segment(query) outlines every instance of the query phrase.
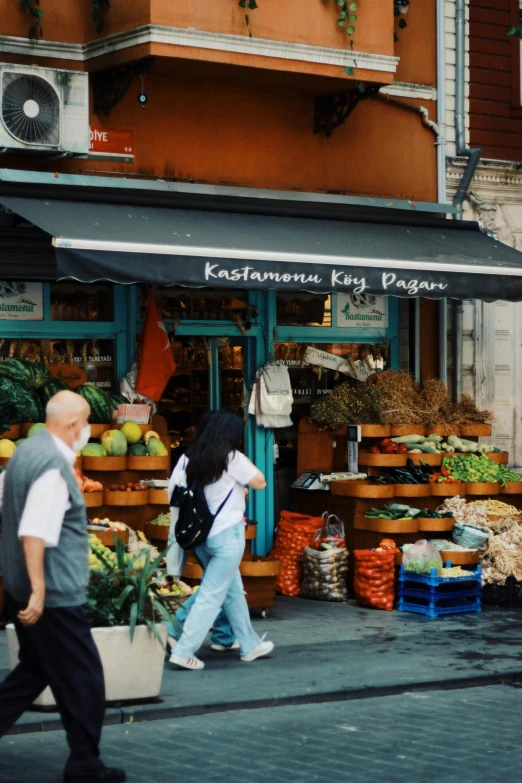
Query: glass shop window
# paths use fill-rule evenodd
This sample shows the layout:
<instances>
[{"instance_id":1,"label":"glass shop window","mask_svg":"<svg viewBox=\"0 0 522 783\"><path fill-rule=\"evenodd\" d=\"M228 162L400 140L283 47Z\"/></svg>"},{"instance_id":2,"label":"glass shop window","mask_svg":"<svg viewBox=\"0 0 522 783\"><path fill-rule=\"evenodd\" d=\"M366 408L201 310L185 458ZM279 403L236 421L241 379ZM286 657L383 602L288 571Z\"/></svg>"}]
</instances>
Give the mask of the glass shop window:
<instances>
[{"instance_id":1,"label":"glass shop window","mask_svg":"<svg viewBox=\"0 0 522 783\"><path fill-rule=\"evenodd\" d=\"M276 319L278 325L291 326L301 326L332 327L332 297L329 293L323 295L303 293L277 293L276 300L277 315Z\"/></svg>"},{"instance_id":2,"label":"glass shop window","mask_svg":"<svg viewBox=\"0 0 522 783\"><path fill-rule=\"evenodd\" d=\"M236 321L240 319L243 324L253 318L252 308L248 303L247 291L216 291L205 289L173 288L155 288L156 301L163 319L178 321L186 320L205 321ZM149 289L143 285L140 289L140 312L141 318L145 317L148 294Z\"/></svg>"},{"instance_id":3,"label":"glass shop window","mask_svg":"<svg viewBox=\"0 0 522 783\"><path fill-rule=\"evenodd\" d=\"M96 284L57 283L51 285L51 321L81 321L110 322L114 320L114 286L110 284Z\"/></svg>"}]
</instances>

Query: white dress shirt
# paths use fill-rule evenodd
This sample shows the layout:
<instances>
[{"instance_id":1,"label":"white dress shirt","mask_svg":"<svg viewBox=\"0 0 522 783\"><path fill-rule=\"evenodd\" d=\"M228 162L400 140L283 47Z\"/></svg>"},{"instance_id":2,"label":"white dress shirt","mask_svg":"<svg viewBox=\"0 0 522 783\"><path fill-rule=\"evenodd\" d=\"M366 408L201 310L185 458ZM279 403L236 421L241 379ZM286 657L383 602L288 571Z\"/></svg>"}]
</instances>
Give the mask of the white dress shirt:
<instances>
[{"instance_id":1,"label":"white dress shirt","mask_svg":"<svg viewBox=\"0 0 522 783\"><path fill-rule=\"evenodd\" d=\"M65 514L70 507L69 494L67 483L59 469L50 469L41 475L33 484L28 494L20 522L18 533L19 537L28 536L42 539L47 547L55 547L58 543ZM76 457L75 452L60 439L53 435L56 446L70 464L72 472ZM2 504L5 472L0 475L0 511Z\"/></svg>"}]
</instances>

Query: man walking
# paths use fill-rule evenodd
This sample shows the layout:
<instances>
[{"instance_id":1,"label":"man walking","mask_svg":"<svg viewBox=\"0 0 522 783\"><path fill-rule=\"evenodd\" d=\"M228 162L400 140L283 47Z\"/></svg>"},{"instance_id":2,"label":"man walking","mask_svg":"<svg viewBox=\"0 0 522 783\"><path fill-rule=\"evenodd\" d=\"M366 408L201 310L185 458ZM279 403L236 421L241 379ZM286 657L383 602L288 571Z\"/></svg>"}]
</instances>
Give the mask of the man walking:
<instances>
[{"instance_id":1,"label":"man walking","mask_svg":"<svg viewBox=\"0 0 522 783\"><path fill-rule=\"evenodd\" d=\"M86 596L88 580L88 537L85 505L73 471L77 451L83 448L90 436L88 421L90 408L81 396L68 390L54 396L47 405L46 427L18 447L3 475L2 524L1 560L8 613L15 625L20 647L19 664L0 686L0 736L4 735L47 686L51 687L64 724L70 751L64 774L64 783L97 783L101 781L125 781L125 772L106 767L99 758L99 746L105 706L105 690L102 666L90 629Z\"/></svg>"}]
</instances>

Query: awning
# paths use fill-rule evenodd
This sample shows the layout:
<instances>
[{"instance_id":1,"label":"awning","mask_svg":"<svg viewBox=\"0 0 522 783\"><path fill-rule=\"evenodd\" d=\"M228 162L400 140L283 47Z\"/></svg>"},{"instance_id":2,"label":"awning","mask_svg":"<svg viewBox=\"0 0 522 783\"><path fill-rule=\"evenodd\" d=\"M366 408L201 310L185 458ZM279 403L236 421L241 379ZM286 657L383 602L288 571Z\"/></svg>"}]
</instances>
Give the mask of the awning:
<instances>
[{"instance_id":1,"label":"awning","mask_svg":"<svg viewBox=\"0 0 522 783\"><path fill-rule=\"evenodd\" d=\"M432 220L428 225L305 218L141 206L7 196L0 196L0 202L52 236L57 260L57 280L73 279L87 283L103 280L126 284L134 283L265 290L362 293L379 295L516 300L522 300L522 254L479 231L478 223Z\"/></svg>"}]
</instances>

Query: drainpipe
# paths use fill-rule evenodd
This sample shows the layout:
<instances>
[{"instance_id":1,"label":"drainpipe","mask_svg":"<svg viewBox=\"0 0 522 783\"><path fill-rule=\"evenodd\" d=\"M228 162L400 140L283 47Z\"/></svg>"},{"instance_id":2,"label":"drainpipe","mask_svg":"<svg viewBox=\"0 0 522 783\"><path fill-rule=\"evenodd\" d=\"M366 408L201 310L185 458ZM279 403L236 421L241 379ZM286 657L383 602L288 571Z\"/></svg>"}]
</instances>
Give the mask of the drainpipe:
<instances>
[{"instance_id":1,"label":"drainpipe","mask_svg":"<svg viewBox=\"0 0 522 783\"><path fill-rule=\"evenodd\" d=\"M437 177L438 199L439 203L446 203L446 87L445 26L445 0L436 0L437 56L437 122L439 133L436 144L437 154ZM445 297L439 303L439 378L447 384L447 301Z\"/></svg>"},{"instance_id":2,"label":"drainpipe","mask_svg":"<svg viewBox=\"0 0 522 783\"><path fill-rule=\"evenodd\" d=\"M453 201L457 208L456 219L462 220L463 210L463 203L468 191L481 155L481 149L471 149L466 147L465 128L465 0L456 0L455 5L456 52L455 75L455 120L456 154L460 157L467 157L468 161ZM452 395L454 403L460 401L463 385L463 302L454 300L453 305L452 339L453 359L453 370Z\"/></svg>"}]
</instances>

